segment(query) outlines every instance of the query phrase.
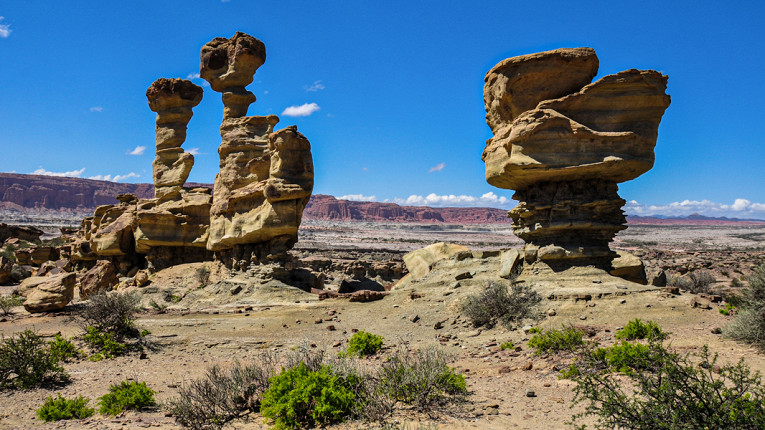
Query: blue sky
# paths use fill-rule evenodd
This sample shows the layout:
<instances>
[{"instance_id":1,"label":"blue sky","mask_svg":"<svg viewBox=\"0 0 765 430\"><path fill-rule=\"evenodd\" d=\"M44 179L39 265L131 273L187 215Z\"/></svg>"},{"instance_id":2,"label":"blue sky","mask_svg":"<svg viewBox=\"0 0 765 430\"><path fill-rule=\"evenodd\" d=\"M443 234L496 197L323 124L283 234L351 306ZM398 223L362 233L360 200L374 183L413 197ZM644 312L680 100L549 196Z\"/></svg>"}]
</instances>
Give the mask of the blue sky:
<instances>
[{"instance_id":1,"label":"blue sky","mask_svg":"<svg viewBox=\"0 0 765 430\"><path fill-rule=\"evenodd\" d=\"M668 92L673 98L660 126L654 170L619 187L630 214L703 214L765 219L765 142L761 102L765 97L762 73L765 68L765 3L760 1L714 2L616 2L348 1L344 2L227 0L181 1L123 1L7 1L0 6L0 172L54 173L132 182L151 182L151 163L154 157L154 114L148 107L144 92L156 78L193 77L198 72L200 47L215 36L230 37L239 29L265 42L268 56L249 88L259 100L250 107L249 115L277 114L282 119L277 128L295 124L311 140L316 172L315 193L414 204L513 207L512 192L487 185L480 155L491 133L484 120L483 76L503 58L562 47L594 47L600 59L599 77L631 68L659 70L669 76ZM204 99L195 109L184 149L198 153L189 181L212 182L218 169L219 126L222 115L221 96L205 86Z\"/></svg>"}]
</instances>

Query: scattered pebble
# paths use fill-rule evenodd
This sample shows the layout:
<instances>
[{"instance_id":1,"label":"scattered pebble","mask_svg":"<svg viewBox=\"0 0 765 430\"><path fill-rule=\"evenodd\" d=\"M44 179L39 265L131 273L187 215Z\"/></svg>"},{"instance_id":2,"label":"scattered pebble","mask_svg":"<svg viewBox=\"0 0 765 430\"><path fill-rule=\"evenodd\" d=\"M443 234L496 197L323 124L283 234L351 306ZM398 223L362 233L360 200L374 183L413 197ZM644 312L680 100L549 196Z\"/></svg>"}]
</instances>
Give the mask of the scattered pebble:
<instances>
[{"instance_id":1,"label":"scattered pebble","mask_svg":"<svg viewBox=\"0 0 765 430\"><path fill-rule=\"evenodd\" d=\"M416 315L416 314L410 318L410 321L413 323L415 323L420 320L420 319L419 315Z\"/></svg>"},{"instance_id":2,"label":"scattered pebble","mask_svg":"<svg viewBox=\"0 0 765 430\"><path fill-rule=\"evenodd\" d=\"M535 391L532 389L527 389L526 392L526 397L536 397Z\"/></svg>"}]
</instances>

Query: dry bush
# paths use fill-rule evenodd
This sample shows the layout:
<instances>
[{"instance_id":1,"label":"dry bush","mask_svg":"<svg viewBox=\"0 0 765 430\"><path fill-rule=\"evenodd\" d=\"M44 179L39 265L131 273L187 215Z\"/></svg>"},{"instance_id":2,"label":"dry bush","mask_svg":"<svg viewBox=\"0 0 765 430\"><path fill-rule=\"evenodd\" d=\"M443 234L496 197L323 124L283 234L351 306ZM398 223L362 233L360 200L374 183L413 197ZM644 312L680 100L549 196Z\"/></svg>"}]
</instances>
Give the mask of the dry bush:
<instances>
[{"instance_id":1,"label":"dry bush","mask_svg":"<svg viewBox=\"0 0 765 430\"><path fill-rule=\"evenodd\" d=\"M689 290L693 293L696 294L702 293L707 294L711 293L711 287L716 281L716 280L710 271L701 269L703 270L697 270L689 273L688 277L691 283Z\"/></svg>"},{"instance_id":2,"label":"dry bush","mask_svg":"<svg viewBox=\"0 0 765 430\"><path fill-rule=\"evenodd\" d=\"M511 286L509 292L506 285L492 282L488 284L487 288L479 294L468 297L461 307L462 312L472 323L476 327L484 326L491 327L501 322L506 328L511 329L517 323L527 318L535 319L539 316L537 308L542 299L540 295L529 286L522 284L515 284Z\"/></svg>"},{"instance_id":3,"label":"dry bush","mask_svg":"<svg viewBox=\"0 0 765 430\"><path fill-rule=\"evenodd\" d=\"M765 352L765 264L754 269L753 274L744 278L749 284L740 290L741 294L738 299L738 305L740 309L735 319L725 327L724 332L726 336L745 343L751 344Z\"/></svg>"},{"instance_id":4,"label":"dry bush","mask_svg":"<svg viewBox=\"0 0 765 430\"><path fill-rule=\"evenodd\" d=\"M135 317L140 299L137 294L127 293L108 293L102 292L90 297L89 301L83 305L78 314L83 328L87 331L87 327L93 327L102 333L112 334L117 341L127 337L137 337L139 333L135 326Z\"/></svg>"}]
</instances>

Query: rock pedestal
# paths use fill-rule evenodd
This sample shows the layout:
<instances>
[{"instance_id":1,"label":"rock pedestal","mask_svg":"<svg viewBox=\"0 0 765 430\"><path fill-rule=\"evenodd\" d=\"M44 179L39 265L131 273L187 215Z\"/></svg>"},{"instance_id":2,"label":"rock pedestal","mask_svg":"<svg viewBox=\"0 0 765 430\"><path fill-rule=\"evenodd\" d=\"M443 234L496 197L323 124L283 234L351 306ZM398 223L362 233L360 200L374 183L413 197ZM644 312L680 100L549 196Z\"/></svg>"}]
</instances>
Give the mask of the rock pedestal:
<instances>
[{"instance_id":1,"label":"rock pedestal","mask_svg":"<svg viewBox=\"0 0 765 430\"><path fill-rule=\"evenodd\" d=\"M591 48L556 50L506 59L490 70L485 77L484 97L487 123L495 134L487 143L482 158L486 165L486 179L491 185L516 191L513 197L521 203L508 213L512 217L514 233L526 242L524 257L527 262L543 261L551 266L593 265L607 267L615 256L608 245L616 233L626 227L626 220L621 209L625 201L618 196L618 183L633 179L652 168L659 123L671 99L665 94L667 77L653 70L629 70L589 83L597 73L599 61Z\"/></svg>"},{"instance_id":2,"label":"rock pedestal","mask_svg":"<svg viewBox=\"0 0 765 430\"><path fill-rule=\"evenodd\" d=\"M220 158L220 173L216 176L210 213L210 231L207 248L218 253L221 258L232 266L242 268L250 264L283 258L296 241L303 210L311 194L313 186L313 167L309 141L292 126L274 133L274 127L279 121L278 116L246 116L249 104L255 101L255 96L244 87L252 82L255 71L266 61L265 45L254 37L238 32L231 39L215 38L201 49L200 76L209 82L213 90L221 92L224 109L223 121L220 128L222 141L218 151Z\"/></svg>"}]
</instances>

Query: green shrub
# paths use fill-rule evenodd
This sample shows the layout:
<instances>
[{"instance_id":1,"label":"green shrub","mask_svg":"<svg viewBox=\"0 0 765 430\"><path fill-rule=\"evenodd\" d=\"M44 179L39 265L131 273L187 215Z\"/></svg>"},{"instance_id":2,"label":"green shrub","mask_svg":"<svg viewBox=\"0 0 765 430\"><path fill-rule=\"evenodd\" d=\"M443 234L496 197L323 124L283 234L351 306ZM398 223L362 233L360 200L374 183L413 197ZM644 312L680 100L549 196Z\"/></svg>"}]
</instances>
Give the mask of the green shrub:
<instances>
[{"instance_id":1,"label":"green shrub","mask_svg":"<svg viewBox=\"0 0 765 430\"><path fill-rule=\"evenodd\" d=\"M514 343L512 341L508 341L501 344L500 345L500 349L503 350L514 349L515 347Z\"/></svg>"},{"instance_id":2,"label":"green shrub","mask_svg":"<svg viewBox=\"0 0 765 430\"><path fill-rule=\"evenodd\" d=\"M169 408L178 423L185 427L193 429L219 429L245 411L258 412L261 395L268 387L268 380L277 372L276 357L270 353L262 353L251 363L246 365L236 362L227 370L216 365L209 368L203 377L191 381L180 388L178 397L171 399L168 403Z\"/></svg>"},{"instance_id":3,"label":"green shrub","mask_svg":"<svg viewBox=\"0 0 765 430\"><path fill-rule=\"evenodd\" d=\"M650 347L639 343L634 343L622 341L621 344L617 344L610 347L602 348L598 348L592 352L592 358L603 363L604 370L608 372L615 372L630 373L636 370L643 370L649 368L652 359Z\"/></svg>"},{"instance_id":4,"label":"green shrub","mask_svg":"<svg viewBox=\"0 0 765 430\"><path fill-rule=\"evenodd\" d=\"M622 377L605 374L585 359L579 363L579 374L572 377L576 383L574 404L586 403L584 412L574 415L571 421L572 425L585 417L596 417L595 428L601 430L618 428L639 430L702 429L746 429L765 428L765 390L757 373L752 373L742 360L735 366L716 367L716 356L711 357L706 346L696 361L672 352L657 342L649 344L648 360L640 362L646 366L642 369L634 369ZM630 379L631 384L625 384L624 378Z\"/></svg>"},{"instance_id":5,"label":"green shrub","mask_svg":"<svg viewBox=\"0 0 765 430\"><path fill-rule=\"evenodd\" d=\"M461 401L468 392L464 377L447 366L449 356L439 350L433 349L417 350L413 354L400 349L381 366L377 376L379 391L394 400L402 402L423 410L434 405L442 405L456 401Z\"/></svg>"},{"instance_id":6,"label":"green shrub","mask_svg":"<svg viewBox=\"0 0 765 430\"><path fill-rule=\"evenodd\" d=\"M128 346L123 343L117 342L113 333L108 333L100 331L98 328L91 326L87 327L87 332L83 337L84 341L95 351L95 356L99 356L102 358L113 358L126 352ZM95 359L94 361L98 361L101 359Z\"/></svg>"},{"instance_id":7,"label":"green shrub","mask_svg":"<svg viewBox=\"0 0 765 430\"><path fill-rule=\"evenodd\" d=\"M722 308L718 309L719 313L726 316L730 315L734 313L735 313L736 306L732 304L729 302L727 302L724 308Z\"/></svg>"},{"instance_id":8,"label":"green shrub","mask_svg":"<svg viewBox=\"0 0 765 430\"><path fill-rule=\"evenodd\" d=\"M68 376L59 363L59 359L52 354L46 342L38 335L31 330L26 330L13 337L7 338L3 337L0 343L0 387L13 388L30 388L48 384L68 381Z\"/></svg>"},{"instance_id":9,"label":"green shrub","mask_svg":"<svg viewBox=\"0 0 765 430\"><path fill-rule=\"evenodd\" d=\"M341 377L334 374L329 366L322 366L318 371L312 371L302 362L296 367L283 371L269 380L270 387L263 393L261 405L261 414L265 417L272 419L276 429L292 429L318 425L325 425L342 421L353 414L356 408L363 405L356 403L356 396L353 387L359 383L358 378L353 376Z\"/></svg>"},{"instance_id":10,"label":"green shrub","mask_svg":"<svg viewBox=\"0 0 765 430\"><path fill-rule=\"evenodd\" d=\"M346 354L353 356L368 356L376 354L382 347L384 338L381 336L372 334L362 330L353 335L350 339Z\"/></svg>"},{"instance_id":11,"label":"green shrub","mask_svg":"<svg viewBox=\"0 0 765 430\"><path fill-rule=\"evenodd\" d=\"M94 409L86 406L90 400L81 396L71 400L65 398L58 394L56 400L49 396L45 402L36 412L37 417L42 421L49 422L63 420L88 418L94 414Z\"/></svg>"},{"instance_id":12,"label":"green shrub","mask_svg":"<svg viewBox=\"0 0 765 430\"><path fill-rule=\"evenodd\" d=\"M528 347L536 348L535 355L540 355L544 353L555 353L564 351L573 352L585 344L583 337L584 333L582 330L572 327L565 327L559 330L553 329L544 331L534 334L528 343Z\"/></svg>"},{"instance_id":13,"label":"green shrub","mask_svg":"<svg viewBox=\"0 0 765 430\"><path fill-rule=\"evenodd\" d=\"M489 283L486 289L479 294L468 297L461 307L462 312L472 323L476 327L484 326L492 327L499 323L509 329L519 322L527 318L535 319L539 316L537 308L542 299L540 295L530 287L524 284L513 284L508 292L507 286L499 283Z\"/></svg>"},{"instance_id":14,"label":"green shrub","mask_svg":"<svg viewBox=\"0 0 765 430\"><path fill-rule=\"evenodd\" d=\"M765 264L755 268L750 276L745 277L748 285L741 289L740 302L739 310L737 312L736 318L725 327L723 332L726 336L742 342L754 345L762 351L765 351Z\"/></svg>"},{"instance_id":15,"label":"green shrub","mask_svg":"<svg viewBox=\"0 0 765 430\"><path fill-rule=\"evenodd\" d=\"M147 386L145 382L126 381L117 384L111 385L108 393L99 398L99 412L104 415L116 415L126 410L137 410L156 405L154 397L155 392Z\"/></svg>"},{"instance_id":16,"label":"green shrub","mask_svg":"<svg viewBox=\"0 0 765 430\"><path fill-rule=\"evenodd\" d=\"M21 296L15 295L3 296L0 296L0 313L5 316L10 314L11 309L14 307L21 306L25 299Z\"/></svg>"},{"instance_id":17,"label":"green shrub","mask_svg":"<svg viewBox=\"0 0 765 430\"><path fill-rule=\"evenodd\" d=\"M53 341L48 342L49 347L51 354L59 360L65 362L71 359L80 357L82 353L71 341L64 338L58 333L55 336Z\"/></svg>"},{"instance_id":18,"label":"green shrub","mask_svg":"<svg viewBox=\"0 0 765 430\"><path fill-rule=\"evenodd\" d=\"M118 342L127 337L132 338L139 337L139 332L135 326L135 315L138 309L139 299L138 294L124 293L106 293L102 292L90 297L88 302L83 307L79 314L83 328L88 331L90 327L94 327L98 332L111 334L114 340Z\"/></svg>"},{"instance_id":19,"label":"green shrub","mask_svg":"<svg viewBox=\"0 0 765 430\"><path fill-rule=\"evenodd\" d=\"M651 321L644 322L639 319L634 319L617 332L615 336L617 339L630 340L644 339L655 340L664 340L667 336L655 322Z\"/></svg>"}]
</instances>

